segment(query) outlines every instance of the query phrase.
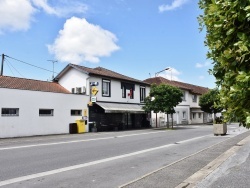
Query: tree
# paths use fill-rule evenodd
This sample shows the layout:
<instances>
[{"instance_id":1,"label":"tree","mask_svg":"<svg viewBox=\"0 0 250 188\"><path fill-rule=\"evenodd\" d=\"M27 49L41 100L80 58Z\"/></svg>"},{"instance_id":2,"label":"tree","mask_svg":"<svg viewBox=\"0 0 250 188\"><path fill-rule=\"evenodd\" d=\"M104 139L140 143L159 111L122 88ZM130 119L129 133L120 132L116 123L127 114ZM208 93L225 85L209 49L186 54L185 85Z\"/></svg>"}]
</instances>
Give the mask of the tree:
<instances>
[{"instance_id":1,"label":"tree","mask_svg":"<svg viewBox=\"0 0 250 188\"><path fill-rule=\"evenodd\" d=\"M200 98L199 102L199 106L200 106L202 111L212 114L210 113L214 113L215 114L220 112L224 109L220 106L220 102L219 91L218 89L215 89L211 90L207 93L202 95Z\"/></svg>"},{"instance_id":2,"label":"tree","mask_svg":"<svg viewBox=\"0 0 250 188\"><path fill-rule=\"evenodd\" d=\"M161 112L164 113L168 114L172 114L175 113L174 108L177 105L182 101L182 97L183 95L182 91L178 88L173 86L162 84L158 85L152 84L150 89L150 93L148 97L146 97L145 102L145 106L142 108L147 112L151 112L152 110L155 114L156 112L156 127L157 125L157 113ZM173 122L172 125L173 127Z\"/></svg>"},{"instance_id":3,"label":"tree","mask_svg":"<svg viewBox=\"0 0 250 188\"><path fill-rule=\"evenodd\" d=\"M199 0L199 7L204 11L203 15L200 15L198 19L201 27L206 27L206 35L205 44L209 49L207 56L209 58L213 61L214 67L210 72L215 76L217 85L220 89L220 96L222 105L226 111L223 115L225 121L230 121L233 119L237 118L241 125L250 128L250 60L250 0Z\"/></svg>"}]
</instances>

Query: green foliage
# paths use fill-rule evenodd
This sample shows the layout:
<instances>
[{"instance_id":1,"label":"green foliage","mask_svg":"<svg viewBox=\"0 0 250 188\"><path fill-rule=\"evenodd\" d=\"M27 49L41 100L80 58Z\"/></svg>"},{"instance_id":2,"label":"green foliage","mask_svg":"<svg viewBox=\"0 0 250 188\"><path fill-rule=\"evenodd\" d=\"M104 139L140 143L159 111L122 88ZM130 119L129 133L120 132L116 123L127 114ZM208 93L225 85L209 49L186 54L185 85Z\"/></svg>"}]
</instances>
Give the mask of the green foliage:
<instances>
[{"instance_id":1,"label":"green foliage","mask_svg":"<svg viewBox=\"0 0 250 188\"><path fill-rule=\"evenodd\" d=\"M162 112L165 113L170 114L175 113L174 108L175 106L179 104L182 100L183 93L182 92L179 88L168 85L163 84L156 86L158 85L152 84L154 85L151 85L150 93L148 97L146 97L145 101L145 105L143 108L146 112L154 111L154 113Z\"/></svg>"},{"instance_id":2,"label":"green foliage","mask_svg":"<svg viewBox=\"0 0 250 188\"><path fill-rule=\"evenodd\" d=\"M206 27L206 37L205 44L209 49L207 57L213 60L214 66L210 72L216 77L216 83L220 88L220 94L221 102L226 112L223 114L225 121L229 121L233 119L237 118L243 126L250 128L250 53L250 0L199 0L199 6L204 11L204 15L200 15L198 19L201 27Z\"/></svg>"},{"instance_id":3,"label":"green foliage","mask_svg":"<svg viewBox=\"0 0 250 188\"><path fill-rule=\"evenodd\" d=\"M199 105L204 112L211 113L217 113L222 111L224 109L221 106L220 100L219 91L218 89L212 89L214 90L210 90L208 93L204 94L200 97L199 104Z\"/></svg>"}]
</instances>

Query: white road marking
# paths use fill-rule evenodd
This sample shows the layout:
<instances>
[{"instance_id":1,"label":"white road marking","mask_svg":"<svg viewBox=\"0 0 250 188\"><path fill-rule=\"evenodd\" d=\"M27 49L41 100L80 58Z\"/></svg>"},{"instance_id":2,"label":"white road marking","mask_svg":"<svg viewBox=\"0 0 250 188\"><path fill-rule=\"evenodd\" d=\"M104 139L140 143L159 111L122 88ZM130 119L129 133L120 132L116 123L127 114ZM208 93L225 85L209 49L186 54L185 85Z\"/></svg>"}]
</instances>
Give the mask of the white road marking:
<instances>
[{"instance_id":1,"label":"white road marking","mask_svg":"<svg viewBox=\"0 0 250 188\"><path fill-rule=\"evenodd\" d=\"M170 147L175 145L177 144L168 144L166 145L160 146L143 150L122 155L120 155L108 158L90 162L72 166L67 167L53 170L39 173L34 174L20 177L6 180L2 181L0 181L0 187L3 186L7 185L24 181L42 177L56 174L68 171L91 166L107 162L124 158L142 154L145 153ZM179 143L183 143L197 139L199 139L204 137L206 136L201 136L203 137L198 137L178 142Z\"/></svg>"},{"instance_id":2,"label":"white road marking","mask_svg":"<svg viewBox=\"0 0 250 188\"><path fill-rule=\"evenodd\" d=\"M155 132L151 132L132 134L117 136L108 137L98 138L89 139L79 140L68 141L60 142L51 143L39 144L27 145L11 147L0 148L0 151L5 150L19 149L24 148L38 147L43 146L49 146L53 145L68 144L73 143L86 142L93 141L104 140L118 138L128 137L135 136L145 135L149 134L153 134L165 132L166 131L159 131Z\"/></svg>"},{"instance_id":3,"label":"white road marking","mask_svg":"<svg viewBox=\"0 0 250 188\"><path fill-rule=\"evenodd\" d=\"M179 144L191 141L199 139L205 137L212 135L210 134L202 136L189 139L181 141L176 142L174 143Z\"/></svg>"}]
</instances>

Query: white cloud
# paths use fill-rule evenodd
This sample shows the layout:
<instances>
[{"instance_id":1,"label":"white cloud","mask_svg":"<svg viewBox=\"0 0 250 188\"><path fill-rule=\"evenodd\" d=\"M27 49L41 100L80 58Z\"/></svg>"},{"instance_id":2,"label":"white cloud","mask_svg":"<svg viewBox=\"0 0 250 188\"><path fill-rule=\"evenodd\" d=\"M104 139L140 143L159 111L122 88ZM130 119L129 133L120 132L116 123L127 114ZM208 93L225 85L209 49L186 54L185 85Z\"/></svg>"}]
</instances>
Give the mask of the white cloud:
<instances>
[{"instance_id":1,"label":"white cloud","mask_svg":"<svg viewBox=\"0 0 250 188\"><path fill-rule=\"evenodd\" d=\"M169 69L164 71L164 72L161 73L157 76L161 76L169 80L181 81L178 76L182 74L182 73L177 70L174 68L169 67Z\"/></svg>"},{"instance_id":2,"label":"white cloud","mask_svg":"<svg viewBox=\"0 0 250 188\"><path fill-rule=\"evenodd\" d=\"M204 62L206 63L201 64L203 63L196 63L195 67L197 68L201 68L206 67L211 65L211 62Z\"/></svg>"},{"instance_id":3,"label":"white cloud","mask_svg":"<svg viewBox=\"0 0 250 188\"><path fill-rule=\"evenodd\" d=\"M48 45L49 52L55 55L56 59L63 62L67 62L71 63L78 64L82 62L91 62L95 63L99 62L99 58L105 56L110 56L113 51L119 50L119 46L116 45L117 40L116 36L112 33L108 31L103 29L99 26L88 23L84 18L82 19L76 17L72 17L65 22L63 29L59 31L59 34L52 45Z\"/></svg>"},{"instance_id":4,"label":"white cloud","mask_svg":"<svg viewBox=\"0 0 250 188\"><path fill-rule=\"evenodd\" d=\"M25 31L29 29L32 21L32 17L33 15L36 11L36 9L31 5L29 0L0 0L0 11L1 15L0 24L0 33L3 33L3 31Z\"/></svg>"},{"instance_id":5,"label":"white cloud","mask_svg":"<svg viewBox=\"0 0 250 188\"><path fill-rule=\"evenodd\" d=\"M62 17L67 17L72 15L73 14L80 14L84 13L88 10L88 6L86 4L82 3L78 0L73 0L69 1L65 0L50 0L51 4L52 3L54 2L54 6L50 5L49 6L48 0L32 0L33 4L38 8L40 8L46 12L48 14L57 15L55 16Z\"/></svg>"},{"instance_id":6,"label":"white cloud","mask_svg":"<svg viewBox=\"0 0 250 188\"><path fill-rule=\"evenodd\" d=\"M161 12L168 11L176 9L180 7L189 1L190 0L173 0L171 4L170 5L166 5L164 4L160 6L159 7L159 12Z\"/></svg>"},{"instance_id":7,"label":"white cloud","mask_svg":"<svg viewBox=\"0 0 250 188\"><path fill-rule=\"evenodd\" d=\"M88 6L78 0L69 0L71 1L65 0L24 0L0 0L0 11L1 15L0 24L0 34L6 31L25 31L29 29L32 21L34 20L34 14L40 10L43 10L45 13L58 16L59 17L68 17L73 15L71 14L83 14L88 10Z\"/></svg>"}]
</instances>

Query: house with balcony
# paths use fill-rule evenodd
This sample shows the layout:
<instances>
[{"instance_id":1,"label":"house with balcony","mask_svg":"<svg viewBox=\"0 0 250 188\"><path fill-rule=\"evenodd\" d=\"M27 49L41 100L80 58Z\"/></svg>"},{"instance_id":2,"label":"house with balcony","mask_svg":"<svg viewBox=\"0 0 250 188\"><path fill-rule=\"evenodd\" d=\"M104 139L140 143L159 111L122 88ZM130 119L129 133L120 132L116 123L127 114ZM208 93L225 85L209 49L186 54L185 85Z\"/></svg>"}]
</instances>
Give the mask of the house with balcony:
<instances>
[{"instance_id":1,"label":"house with balcony","mask_svg":"<svg viewBox=\"0 0 250 188\"><path fill-rule=\"evenodd\" d=\"M194 85L177 81L172 81L162 77L156 77L152 78L149 78L143 81L152 84L157 84L155 85L164 84L169 85L177 87L183 91L183 93L182 102L180 103L174 108L176 112L170 119L170 123L172 121L172 117L175 124L200 124L207 123L211 118L211 114L206 113L202 111L200 106L199 105L199 99L201 95L207 93L209 90L209 88ZM167 115L163 113L159 113L157 122L160 122L160 126L164 126L166 124L167 120ZM156 123L156 116L153 112L152 117L152 126L156 126L155 121Z\"/></svg>"},{"instance_id":2,"label":"house with balcony","mask_svg":"<svg viewBox=\"0 0 250 188\"><path fill-rule=\"evenodd\" d=\"M120 130L146 127L150 127L147 115L142 108L145 97L149 94L150 84L124 75L107 69L102 67L90 68L84 66L69 64L55 77L54 81L58 83L72 93L80 94L89 98L88 107L88 113L89 129L91 130L95 123L98 131Z\"/></svg>"}]
</instances>

